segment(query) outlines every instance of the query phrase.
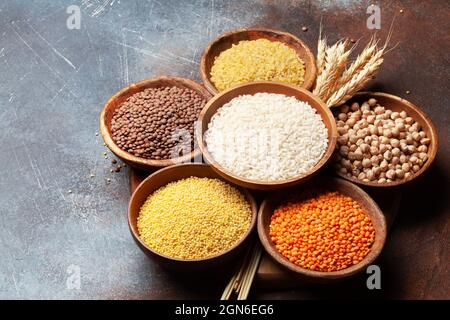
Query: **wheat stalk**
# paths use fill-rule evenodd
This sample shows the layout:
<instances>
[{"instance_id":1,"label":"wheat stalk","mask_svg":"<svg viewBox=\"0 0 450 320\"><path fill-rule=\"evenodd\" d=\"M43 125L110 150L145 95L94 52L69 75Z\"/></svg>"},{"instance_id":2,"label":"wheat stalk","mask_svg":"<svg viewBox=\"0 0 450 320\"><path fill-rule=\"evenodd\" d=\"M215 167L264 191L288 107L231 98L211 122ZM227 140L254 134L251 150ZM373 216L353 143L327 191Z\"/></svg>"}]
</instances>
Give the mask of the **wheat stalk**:
<instances>
[{"instance_id":1,"label":"wheat stalk","mask_svg":"<svg viewBox=\"0 0 450 320\"><path fill-rule=\"evenodd\" d=\"M331 76L329 87L327 91L321 98L325 101L330 97L339 86L339 80L347 65L349 56L353 48L347 50L348 44L348 39L338 45L336 49L336 54L338 57L337 61Z\"/></svg>"},{"instance_id":2,"label":"wheat stalk","mask_svg":"<svg viewBox=\"0 0 450 320\"><path fill-rule=\"evenodd\" d=\"M377 42L373 36L369 42L363 50L357 57L353 63L345 70L339 80L339 85L343 85L349 81L350 81L352 77L364 68L364 67L377 50L377 46L378 40Z\"/></svg>"},{"instance_id":3,"label":"wheat stalk","mask_svg":"<svg viewBox=\"0 0 450 320\"><path fill-rule=\"evenodd\" d=\"M324 60L323 68L321 74L317 77L315 89L314 89L313 93L323 99L329 90L334 77L334 72L336 71L336 67L339 58L338 51L339 42L326 49L325 53Z\"/></svg>"},{"instance_id":4,"label":"wheat stalk","mask_svg":"<svg viewBox=\"0 0 450 320\"><path fill-rule=\"evenodd\" d=\"M352 78L329 97L326 103L329 107L337 106L342 104L352 97L355 93L363 88L366 84L369 81L373 78L379 69L384 59L385 46L375 53L358 73L354 74Z\"/></svg>"}]
</instances>

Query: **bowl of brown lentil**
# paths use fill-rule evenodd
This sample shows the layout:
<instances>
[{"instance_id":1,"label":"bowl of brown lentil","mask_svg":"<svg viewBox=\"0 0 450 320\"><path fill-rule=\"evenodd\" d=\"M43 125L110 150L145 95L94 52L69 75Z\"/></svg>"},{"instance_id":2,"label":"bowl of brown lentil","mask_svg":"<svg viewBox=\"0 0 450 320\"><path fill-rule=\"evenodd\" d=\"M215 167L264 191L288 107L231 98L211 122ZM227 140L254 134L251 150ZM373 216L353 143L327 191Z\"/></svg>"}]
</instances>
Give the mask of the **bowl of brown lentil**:
<instances>
[{"instance_id":1,"label":"bowl of brown lentil","mask_svg":"<svg viewBox=\"0 0 450 320\"><path fill-rule=\"evenodd\" d=\"M256 225L257 206L253 197L247 190L228 183L208 166L204 164L179 164L158 170L147 178L137 187L130 200L128 210L128 222L131 233L135 241L144 253L166 267L180 271L191 271L209 269L224 265L236 258L245 247Z\"/></svg>"},{"instance_id":2,"label":"bowl of brown lentil","mask_svg":"<svg viewBox=\"0 0 450 320\"><path fill-rule=\"evenodd\" d=\"M194 140L194 123L204 105L212 96L203 86L189 79L164 76L145 80L131 84L115 94L107 101L100 115L100 130L106 145L115 155L131 166L143 170L152 170L178 163L189 162L195 157L201 155Z\"/></svg>"},{"instance_id":3,"label":"bowl of brown lentil","mask_svg":"<svg viewBox=\"0 0 450 320\"><path fill-rule=\"evenodd\" d=\"M259 210L257 223L258 235L266 251L275 261L301 278L320 281L330 281L352 276L362 271L376 259L383 249L387 233L385 217L378 206L367 193L357 186L343 179L327 177L318 177L301 186L283 190L268 196L263 202Z\"/></svg>"},{"instance_id":4,"label":"bowl of brown lentil","mask_svg":"<svg viewBox=\"0 0 450 320\"><path fill-rule=\"evenodd\" d=\"M261 190L274 190L293 186L304 182L316 175L330 160L336 145L337 137L336 124L329 108L317 97L307 90L288 84L273 82L252 82L237 86L222 92L212 98L201 111L196 129L196 136L205 161L220 175L227 180L245 188ZM323 148L323 152L316 158L307 158L308 165L303 172L297 173L278 179L270 180L261 175L257 178L250 178L233 170L232 166L225 166L216 155L253 162L254 163L242 163L241 167L255 167L255 161L261 172L266 168L284 162L279 171L304 167L303 155L309 156L311 150L319 145ZM250 113L233 115L232 120L224 123L222 131L217 134L218 138L215 144L218 148L217 152L212 152L211 145L212 139L208 139L208 133L211 129L211 124L218 121L213 119L218 115L223 114L223 107L228 106L237 99L244 97L245 99L255 97L259 95L259 99ZM262 140L267 141L272 140L274 149L280 149L273 152L266 153L262 148L257 156L252 155L252 146L258 144L250 142ZM271 115L277 113L273 110L284 108L284 101L291 101L295 101L289 111L302 110L295 114L284 113L277 115L277 123L271 123ZM294 119L298 122L288 128L282 128L282 132L288 132L279 142L276 138L282 136L277 129L272 132L271 127L281 127L287 119ZM299 137L289 142L291 150L296 150L297 154L290 153L288 161L283 147L291 137ZM262 120L257 117L264 104L271 106ZM255 134L249 140L249 144L243 142L239 137ZM281 98L281 104L268 103L270 98ZM236 107L237 111L247 109L245 103ZM320 127L310 125L314 119L318 120ZM264 157L270 153L278 153L277 157ZM230 142L226 139L222 142L221 137L231 137ZM324 136L315 136L320 130ZM305 105L309 112L303 112ZM230 151L237 145L235 152ZM313 118L305 118L310 114ZM302 133L296 136L298 132Z\"/></svg>"},{"instance_id":5,"label":"bowl of brown lentil","mask_svg":"<svg viewBox=\"0 0 450 320\"><path fill-rule=\"evenodd\" d=\"M290 83L309 90L314 83L317 73L314 55L307 45L297 37L289 33L281 31L261 28L236 29L225 33L224 33L211 42L204 51L201 59L200 72L205 86L211 93L215 94L232 86L247 82L260 81L273 81Z\"/></svg>"},{"instance_id":6,"label":"bowl of brown lentil","mask_svg":"<svg viewBox=\"0 0 450 320\"><path fill-rule=\"evenodd\" d=\"M438 137L436 129L430 117L418 107L405 99L390 94L378 92L362 92L356 94L350 101L334 110L338 133L338 139L333 159L335 172L341 177L357 184L370 187L391 187L403 185L421 176L432 164L436 156L438 148Z\"/></svg>"}]
</instances>

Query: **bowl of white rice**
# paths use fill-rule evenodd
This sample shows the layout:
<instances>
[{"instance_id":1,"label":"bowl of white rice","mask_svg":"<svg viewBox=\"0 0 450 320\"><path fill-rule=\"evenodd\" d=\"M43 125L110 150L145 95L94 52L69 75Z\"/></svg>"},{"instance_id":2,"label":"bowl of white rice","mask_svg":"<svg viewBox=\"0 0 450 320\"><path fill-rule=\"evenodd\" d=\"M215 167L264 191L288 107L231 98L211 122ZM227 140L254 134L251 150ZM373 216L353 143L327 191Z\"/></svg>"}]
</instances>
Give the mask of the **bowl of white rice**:
<instances>
[{"instance_id":1,"label":"bowl of white rice","mask_svg":"<svg viewBox=\"0 0 450 320\"><path fill-rule=\"evenodd\" d=\"M269 82L253 82L234 87L219 94L209 101L200 114L196 130L199 146L205 161L210 164L215 171L226 179L243 187L261 190L271 190L292 186L305 181L315 175L330 159L337 141L337 128L331 111L321 100L310 92L301 88L283 83Z\"/></svg>"}]
</instances>

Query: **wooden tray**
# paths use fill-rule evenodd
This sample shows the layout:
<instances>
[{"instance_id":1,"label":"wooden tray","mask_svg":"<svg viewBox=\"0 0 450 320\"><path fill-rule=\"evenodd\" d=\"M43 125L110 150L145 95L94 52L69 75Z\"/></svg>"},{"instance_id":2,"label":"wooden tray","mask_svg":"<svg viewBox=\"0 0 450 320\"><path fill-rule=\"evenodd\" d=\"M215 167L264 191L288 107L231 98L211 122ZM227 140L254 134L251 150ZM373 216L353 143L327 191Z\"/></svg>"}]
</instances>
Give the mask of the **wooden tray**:
<instances>
[{"instance_id":1,"label":"wooden tray","mask_svg":"<svg viewBox=\"0 0 450 320\"><path fill-rule=\"evenodd\" d=\"M306 282L295 279L290 272L274 262L267 254L263 254L255 279L255 287L285 288L291 288L306 284L304 283ZM388 227L389 229L392 224L399 209L401 198L401 192L392 192L392 190L385 190L385 188L373 189L366 190L377 203L385 215ZM130 168L130 173L129 177L130 185L130 192L132 193L137 187L150 173L135 170ZM251 191L259 205L264 198L266 193L261 191Z\"/></svg>"}]
</instances>

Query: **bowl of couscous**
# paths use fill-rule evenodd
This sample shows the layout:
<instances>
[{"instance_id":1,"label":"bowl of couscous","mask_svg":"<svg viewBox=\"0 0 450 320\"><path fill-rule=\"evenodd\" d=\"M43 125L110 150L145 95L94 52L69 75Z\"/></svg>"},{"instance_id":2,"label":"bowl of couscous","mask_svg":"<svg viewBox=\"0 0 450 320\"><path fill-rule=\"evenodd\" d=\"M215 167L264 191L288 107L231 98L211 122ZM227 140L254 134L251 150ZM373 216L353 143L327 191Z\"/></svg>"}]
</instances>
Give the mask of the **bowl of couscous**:
<instances>
[{"instance_id":1,"label":"bowl of couscous","mask_svg":"<svg viewBox=\"0 0 450 320\"><path fill-rule=\"evenodd\" d=\"M309 90L314 84L317 72L314 55L306 44L299 38L289 33L281 31L261 28L249 28L230 31L221 35L211 42L205 50L201 59L200 72L205 86L213 95L240 84L257 81L270 81L288 83Z\"/></svg>"},{"instance_id":2,"label":"bowl of couscous","mask_svg":"<svg viewBox=\"0 0 450 320\"><path fill-rule=\"evenodd\" d=\"M256 224L257 208L255 200L249 192L224 180L208 166L204 164L180 164L162 169L152 174L139 185L130 199L128 211L128 221L130 230L134 239L143 252L164 266L181 271L190 271L207 269L222 265L236 257L245 246Z\"/></svg>"}]
</instances>

